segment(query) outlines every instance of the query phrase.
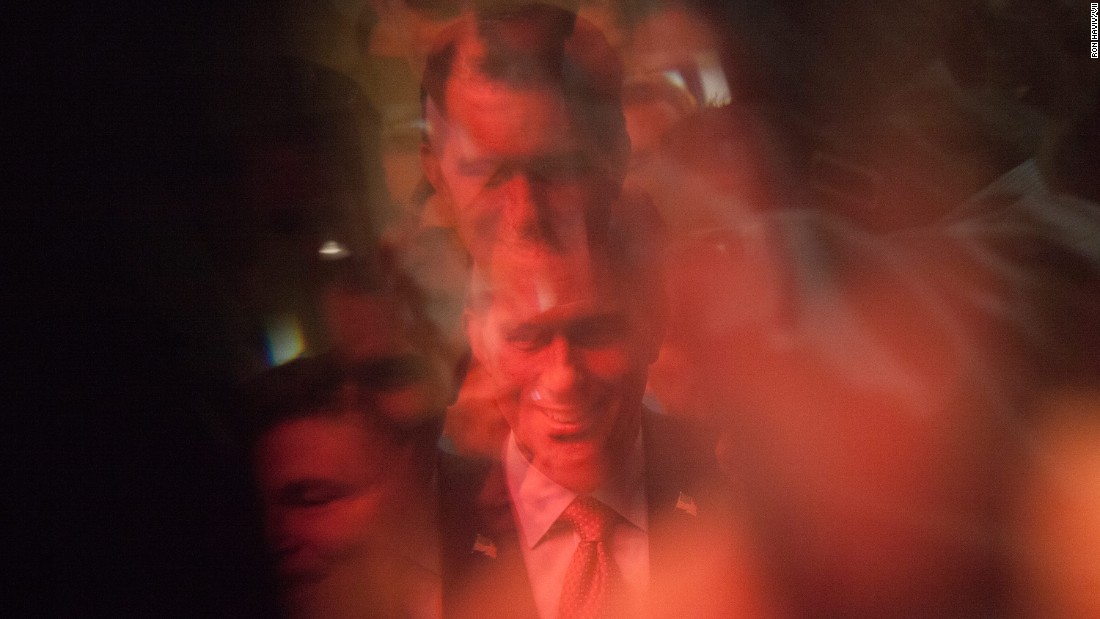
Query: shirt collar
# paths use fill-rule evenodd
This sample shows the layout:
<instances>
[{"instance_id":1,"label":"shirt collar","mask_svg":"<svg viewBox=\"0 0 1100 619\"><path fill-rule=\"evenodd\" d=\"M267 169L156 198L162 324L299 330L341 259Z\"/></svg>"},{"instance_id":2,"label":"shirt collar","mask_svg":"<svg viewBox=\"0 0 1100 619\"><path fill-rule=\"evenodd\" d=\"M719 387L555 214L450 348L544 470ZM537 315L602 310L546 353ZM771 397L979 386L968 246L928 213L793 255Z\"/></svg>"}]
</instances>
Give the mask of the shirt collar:
<instances>
[{"instance_id":1,"label":"shirt collar","mask_svg":"<svg viewBox=\"0 0 1100 619\"><path fill-rule=\"evenodd\" d=\"M504 448L503 458L509 490L520 527L522 537L528 548L534 547L545 537L565 509L578 495L574 492L556 483L532 465L520 451L515 440L514 434L510 434ZM644 454L642 438L640 431L621 474L598 488L591 495L610 507L628 522L642 531L648 531L648 516L644 480Z\"/></svg>"}]
</instances>

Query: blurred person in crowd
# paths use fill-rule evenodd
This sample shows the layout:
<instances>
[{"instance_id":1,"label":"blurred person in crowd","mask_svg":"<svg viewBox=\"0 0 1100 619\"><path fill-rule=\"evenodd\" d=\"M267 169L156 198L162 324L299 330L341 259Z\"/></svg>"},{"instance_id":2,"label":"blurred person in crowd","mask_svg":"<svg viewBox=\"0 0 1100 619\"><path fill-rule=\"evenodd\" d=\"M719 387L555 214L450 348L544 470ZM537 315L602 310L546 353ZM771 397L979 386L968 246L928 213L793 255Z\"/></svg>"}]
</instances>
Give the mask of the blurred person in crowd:
<instances>
[{"instance_id":1,"label":"blurred person in crowd","mask_svg":"<svg viewBox=\"0 0 1100 619\"><path fill-rule=\"evenodd\" d=\"M719 227L698 231L670 243L663 256L666 296L669 300L668 325L658 358L650 368L647 402L656 409L671 415L686 417L707 428L719 431L730 412L724 386L736 380L725 362L726 347L739 345L732 335L767 323L782 311L784 281L761 229Z\"/></svg>"},{"instance_id":2,"label":"blurred person in crowd","mask_svg":"<svg viewBox=\"0 0 1100 619\"><path fill-rule=\"evenodd\" d=\"M746 220L741 214L778 208L777 182L780 157L760 114L762 95L744 35L745 23L728 19L728 15L704 2L676 1L620 7L624 29L622 51L625 78L622 99L626 127L631 146L625 189L651 198L661 222L661 235L668 244L669 321L660 355L651 367L646 402L656 410L710 424L726 405L713 385L730 379L716 363L704 322L742 322L740 315L759 313L758 306L774 302L773 288L758 281L773 274L750 261L732 261L722 254L741 251L742 240L735 228ZM752 295L742 295L751 286Z\"/></svg>"},{"instance_id":3,"label":"blurred person in crowd","mask_svg":"<svg viewBox=\"0 0 1100 619\"><path fill-rule=\"evenodd\" d=\"M431 486L438 424L403 425L386 410L393 402L392 394L410 381L408 369L393 361L379 359L345 363L333 355L295 360L259 376L249 387L248 411L255 425L254 468L264 512L265 530L279 580L281 604L287 617L438 617L438 563L433 532L435 527Z\"/></svg>"},{"instance_id":4,"label":"blurred person in crowd","mask_svg":"<svg viewBox=\"0 0 1100 619\"><path fill-rule=\"evenodd\" d=\"M437 617L439 612L439 576L434 478L443 409L453 398L456 371L431 322L422 313L415 290L401 278L388 273L384 262L369 269L352 257L342 260L321 301L331 349L315 357L301 358L259 374L245 384L242 418L251 439L253 464L265 514L267 536L280 580L283 605L289 617Z\"/></svg>"},{"instance_id":5,"label":"blurred person in crowd","mask_svg":"<svg viewBox=\"0 0 1100 619\"><path fill-rule=\"evenodd\" d=\"M652 265L626 260L612 241L597 238L590 247L561 252L543 243L497 246L485 267L479 267L471 288L467 322L472 351L495 385L495 402L510 427L509 435L490 460L444 460L440 477L443 498L444 610L456 617L502 613L510 616L571 617L585 607L602 616L772 616L751 536L716 467L711 446L682 423L646 410L642 404L647 368L656 356L662 332L661 291ZM586 586L577 566L586 552L597 552L588 569L599 574ZM579 512L604 521L598 535L573 522Z\"/></svg>"},{"instance_id":6,"label":"blurred person in crowd","mask_svg":"<svg viewBox=\"0 0 1100 619\"><path fill-rule=\"evenodd\" d=\"M711 329L718 323L739 323L775 301L774 270L745 254L733 261L728 253L742 253L757 241L740 237L752 227L753 214L781 206L778 181L782 167L775 132L767 130L761 110L763 98L744 37L744 23L720 20L720 12L702 2L660 2L631 11L623 53L626 77L623 92L623 108L632 151L625 186L650 198L660 216L667 245L669 320L660 355L651 368L646 402L661 412L688 417L710 427L729 405L712 385L728 382L731 378L715 360Z\"/></svg>"},{"instance_id":7,"label":"blurred person in crowd","mask_svg":"<svg viewBox=\"0 0 1100 619\"><path fill-rule=\"evenodd\" d=\"M749 23L760 28L765 20L742 21L741 9L722 9L707 3L680 0L652 4L633 15L624 53L626 80L624 87L624 107L632 149L627 183L650 196L670 228L670 236L678 241L694 233L735 223L740 210L762 210L777 207L777 182L783 161L778 131L765 121L765 112L775 113L769 93L771 85L762 77L763 49L750 50Z\"/></svg>"}]
</instances>

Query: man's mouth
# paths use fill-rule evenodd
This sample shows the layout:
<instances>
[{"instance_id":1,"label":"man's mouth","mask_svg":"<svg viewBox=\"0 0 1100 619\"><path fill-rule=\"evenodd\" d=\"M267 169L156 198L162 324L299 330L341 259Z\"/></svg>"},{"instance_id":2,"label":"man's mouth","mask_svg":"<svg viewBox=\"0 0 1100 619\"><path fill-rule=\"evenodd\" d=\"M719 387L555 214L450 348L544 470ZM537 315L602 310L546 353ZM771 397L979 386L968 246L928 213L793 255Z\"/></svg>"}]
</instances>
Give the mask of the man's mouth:
<instances>
[{"instance_id":1,"label":"man's mouth","mask_svg":"<svg viewBox=\"0 0 1100 619\"><path fill-rule=\"evenodd\" d=\"M556 424L567 425L582 425L584 417L580 412L575 409L565 408L558 408L540 407L544 415Z\"/></svg>"},{"instance_id":2,"label":"man's mouth","mask_svg":"<svg viewBox=\"0 0 1100 619\"><path fill-rule=\"evenodd\" d=\"M594 418L581 407L566 407L538 406L539 410L551 423L551 437L563 440L574 440L583 439L594 427Z\"/></svg>"}]
</instances>

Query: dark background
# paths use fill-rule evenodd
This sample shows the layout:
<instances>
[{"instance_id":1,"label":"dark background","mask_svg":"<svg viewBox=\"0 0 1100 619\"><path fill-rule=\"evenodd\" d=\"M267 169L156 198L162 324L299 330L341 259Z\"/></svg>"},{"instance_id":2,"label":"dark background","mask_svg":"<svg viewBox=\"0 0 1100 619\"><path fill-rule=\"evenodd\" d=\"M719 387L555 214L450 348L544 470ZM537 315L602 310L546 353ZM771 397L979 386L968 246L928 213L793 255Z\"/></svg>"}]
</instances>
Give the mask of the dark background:
<instances>
[{"instance_id":1,"label":"dark background","mask_svg":"<svg viewBox=\"0 0 1100 619\"><path fill-rule=\"evenodd\" d=\"M262 616L270 612L256 523L241 457L210 423L225 400L216 360L226 327L224 308L215 300L221 287L208 232L219 227L213 206L225 170L200 102L208 85L207 70L224 50L211 37L214 9L209 3L121 2L34 9L34 14L9 19L5 58L7 197L3 210L3 285L8 307L4 419L10 489L3 510L14 517L5 554L11 576L0 609L6 616Z\"/></svg>"}]
</instances>

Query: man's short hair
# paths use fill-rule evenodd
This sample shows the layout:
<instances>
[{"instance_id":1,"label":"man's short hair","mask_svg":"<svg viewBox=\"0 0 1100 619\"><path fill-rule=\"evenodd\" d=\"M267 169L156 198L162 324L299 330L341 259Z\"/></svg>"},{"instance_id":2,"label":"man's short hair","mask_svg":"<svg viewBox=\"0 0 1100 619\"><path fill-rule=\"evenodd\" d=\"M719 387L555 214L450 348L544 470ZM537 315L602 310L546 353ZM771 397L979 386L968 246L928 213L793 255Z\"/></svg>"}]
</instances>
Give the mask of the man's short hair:
<instances>
[{"instance_id":1,"label":"man's short hair","mask_svg":"<svg viewBox=\"0 0 1100 619\"><path fill-rule=\"evenodd\" d=\"M561 94L579 133L596 148L608 154L615 168L624 167L630 152L621 99L623 71L617 54L596 26L565 9L547 4L532 3L515 6L500 5L479 8L467 14L443 34L427 59L422 86L422 102L426 119L430 101L443 117L447 116L446 87L458 64L480 76L518 89L549 88Z\"/></svg>"},{"instance_id":2,"label":"man's short hair","mask_svg":"<svg viewBox=\"0 0 1100 619\"><path fill-rule=\"evenodd\" d=\"M323 274L321 290L327 345L323 352L243 376L233 383L229 423L244 447L249 447L261 436L282 422L309 417L338 417L354 409L362 412L377 429L403 440L420 433L432 444L438 437L444 405L439 403L439 410L425 410L426 417L405 422L390 418L385 411L372 408L371 395L419 384L429 387L444 402L460 377L458 361L446 350L439 331L424 311L422 293L393 263L392 256L386 255L353 256L334 263Z\"/></svg>"},{"instance_id":3,"label":"man's short hair","mask_svg":"<svg viewBox=\"0 0 1100 619\"><path fill-rule=\"evenodd\" d=\"M385 415L372 409L361 399L367 393L417 381L424 380L425 368L411 359L387 358L352 361L330 352L316 356L299 358L257 374L242 383L238 390L236 415L243 444L250 447L275 427L285 422L307 418L338 418L350 411L358 411L374 428L400 442L414 441L422 443L430 450L441 432L441 419L433 418L415 426L405 427L388 420Z\"/></svg>"}]
</instances>

